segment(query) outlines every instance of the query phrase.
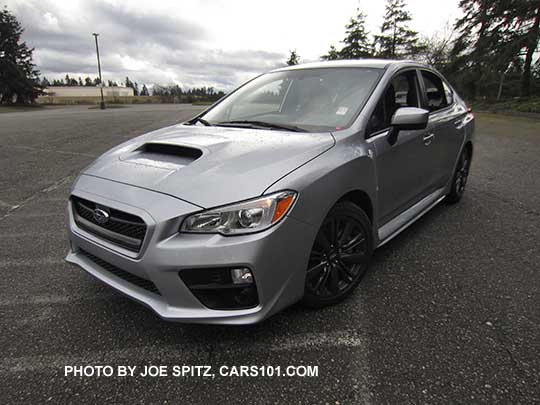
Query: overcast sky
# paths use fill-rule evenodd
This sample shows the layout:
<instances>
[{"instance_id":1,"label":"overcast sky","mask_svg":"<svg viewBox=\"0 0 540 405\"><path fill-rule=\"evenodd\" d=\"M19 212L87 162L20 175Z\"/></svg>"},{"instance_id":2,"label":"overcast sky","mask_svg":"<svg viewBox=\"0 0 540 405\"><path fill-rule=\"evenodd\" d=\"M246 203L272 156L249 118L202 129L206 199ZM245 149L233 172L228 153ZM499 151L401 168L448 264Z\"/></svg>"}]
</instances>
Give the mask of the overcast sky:
<instances>
[{"instance_id":1,"label":"overcast sky","mask_svg":"<svg viewBox=\"0 0 540 405\"><path fill-rule=\"evenodd\" d=\"M58 1L50 0L0 0L0 5L6 4L25 27L24 38L30 46L35 47L34 60L43 75L50 79L62 77L67 73L71 76L96 76L95 44L91 32L100 32L100 50L102 58L103 78L123 81L126 75L139 83L175 83L185 87L208 86L229 90L254 75L283 65L290 49L296 49L303 61L317 60L333 43L339 48L344 35L344 27L358 6L367 14L368 29L373 33L378 32L384 13L384 1L350 0L275 0L271 1L243 0L200 0L196 1L160 0L149 1L79 0ZM460 15L458 0L407 0L408 7L413 16L412 28L425 35L430 35L444 28L445 24Z\"/></svg>"}]
</instances>

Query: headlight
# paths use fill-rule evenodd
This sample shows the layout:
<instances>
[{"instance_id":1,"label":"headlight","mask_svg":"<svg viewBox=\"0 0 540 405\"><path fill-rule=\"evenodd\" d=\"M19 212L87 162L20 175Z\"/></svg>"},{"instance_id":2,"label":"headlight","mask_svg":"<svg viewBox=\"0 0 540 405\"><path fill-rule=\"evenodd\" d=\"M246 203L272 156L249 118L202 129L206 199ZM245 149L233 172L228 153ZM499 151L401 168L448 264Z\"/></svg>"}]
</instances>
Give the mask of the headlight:
<instances>
[{"instance_id":1,"label":"headlight","mask_svg":"<svg viewBox=\"0 0 540 405\"><path fill-rule=\"evenodd\" d=\"M196 233L219 233L225 235L233 235L251 233L261 231L267 229L281 220L291 208L296 198L297 193L292 191L282 191L255 199L198 213L187 217L182 224L180 230L181 232Z\"/></svg>"}]
</instances>

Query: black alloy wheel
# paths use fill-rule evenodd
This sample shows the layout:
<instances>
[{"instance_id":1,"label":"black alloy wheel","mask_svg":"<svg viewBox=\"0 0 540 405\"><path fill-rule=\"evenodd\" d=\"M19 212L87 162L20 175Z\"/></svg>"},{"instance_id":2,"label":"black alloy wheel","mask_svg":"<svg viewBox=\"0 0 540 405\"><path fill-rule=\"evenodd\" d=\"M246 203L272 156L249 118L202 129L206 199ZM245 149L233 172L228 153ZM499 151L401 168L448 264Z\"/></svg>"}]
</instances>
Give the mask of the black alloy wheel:
<instances>
[{"instance_id":1,"label":"black alloy wheel","mask_svg":"<svg viewBox=\"0 0 540 405\"><path fill-rule=\"evenodd\" d=\"M309 260L306 278L304 300L305 304L312 307L321 307L339 302L352 292L361 280L367 269L372 252L372 242L371 225L369 219L362 209L350 202L340 202L333 208L325 219L316 237Z\"/></svg>"},{"instance_id":2,"label":"black alloy wheel","mask_svg":"<svg viewBox=\"0 0 540 405\"><path fill-rule=\"evenodd\" d=\"M470 154L468 150L464 149L460 156L453 179L450 193L447 196L446 200L450 203L456 203L461 200L464 193L466 184L468 179L469 172L471 159L470 158Z\"/></svg>"}]
</instances>

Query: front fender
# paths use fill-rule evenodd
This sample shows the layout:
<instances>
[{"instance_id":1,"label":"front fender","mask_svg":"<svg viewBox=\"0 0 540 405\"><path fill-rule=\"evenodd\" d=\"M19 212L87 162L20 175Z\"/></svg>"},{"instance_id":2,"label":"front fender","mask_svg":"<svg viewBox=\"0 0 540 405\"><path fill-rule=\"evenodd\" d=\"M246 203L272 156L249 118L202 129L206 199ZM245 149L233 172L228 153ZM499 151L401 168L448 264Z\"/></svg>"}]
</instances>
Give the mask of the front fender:
<instances>
[{"instance_id":1,"label":"front fender","mask_svg":"<svg viewBox=\"0 0 540 405\"><path fill-rule=\"evenodd\" d=\"M289 215L312 226L318 230L329 211L343 196L352 191L362 191L369 196L373 209L373 229L377 229L377 215L376 174L370 145L362 140L361 134L357 134L338 141L335 147L292 172L269 187L265 193L287 189L299 191L298 199L293 209ZM314 240L316 234L311 236Z\"/></svg>"}]
</instances>

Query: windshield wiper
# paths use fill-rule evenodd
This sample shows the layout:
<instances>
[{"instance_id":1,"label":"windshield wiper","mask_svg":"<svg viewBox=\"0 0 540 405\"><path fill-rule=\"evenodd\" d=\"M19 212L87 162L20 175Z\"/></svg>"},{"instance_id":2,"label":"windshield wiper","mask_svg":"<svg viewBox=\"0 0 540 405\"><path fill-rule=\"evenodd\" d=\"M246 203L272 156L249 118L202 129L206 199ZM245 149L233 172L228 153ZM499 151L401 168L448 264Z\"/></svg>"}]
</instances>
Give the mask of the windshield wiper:
<instances>
[{"instance_id":1,"label":"windshield wiper","mask_svg":"<svg viewBox=\"0 0 540 405\"><path fill-rule=\"evenodd\" d=\"M202 123L205 126L212 126L212 124L206 120L200 117L196 117L189 121L187 121L189 125L193 125L198 122Z\"/></svg>"},{"instance_id":2,"label":"windshield wiper","mask_svg":"<svg viewBox=\"0 0 540 405\"><path fill-rule=\"evenodd\" d=\"M215 124L217 126L247 126L253 128L259 127L260 128L268 128L281 130L285 130L295 132L308 132L306 129L293 125L273 123L261 121L249 120L236 120L232 121L226 121Z\"/></svg>"}]
</instances>

